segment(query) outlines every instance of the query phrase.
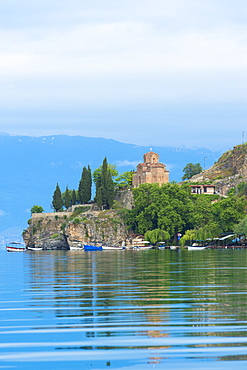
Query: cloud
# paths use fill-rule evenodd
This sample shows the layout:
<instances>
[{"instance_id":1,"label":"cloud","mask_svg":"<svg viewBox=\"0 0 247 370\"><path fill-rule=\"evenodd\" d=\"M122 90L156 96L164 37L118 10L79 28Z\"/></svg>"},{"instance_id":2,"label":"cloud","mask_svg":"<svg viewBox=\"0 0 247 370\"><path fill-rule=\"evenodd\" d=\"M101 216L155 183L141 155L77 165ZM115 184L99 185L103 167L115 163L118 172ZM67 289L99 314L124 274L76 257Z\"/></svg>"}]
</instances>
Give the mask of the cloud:
<instances>
[{"instance_id":1,"label":"cloud","mask_svg":"<svg viewBox=\"0 0 247 370\"><path fill-rule=\"evenodd\" d=\"M0 209L0 216L4 216L8 214L7 213Z\"/></svg>"},{"instance_id":2,"label":"cloud","mask_svg":"<svg viewBox=\"0 0 247 370\"><path fill-rule=\"evenodd\" d=\"M135 167L142 161L134 161L124 160L120 160L122 161L117 161L116 164L118 167L129 166L136 168Z\"/></svg>"},{"instance_id":3,"label":"cloud","mask_svg":"<svg viewBox=\"0 0 247 370\"><path fill-rule=\"evenodd\" d=\"M245 129L246 111L240 118L240 113L246 105L247 93L246 87L247 81L247 1L238 0L238 5L229 0L118 0L92 0L88 2L76 0L42 0L28 1L1 0L0 5L2 20L0 27L1 47L0 57L2 104L5 110L2 114L7 125L2 130L14 132L32 131L40 134L67 133L106 137L142 145L179 145L185 142L189 145L217 145L225 140L225 135L238 137L237 129L240 133ZM139 133L144 123L146 128Z\"/></svg>"},{"instance_id":4,"label":"cloud","mask_svg":"<svg viewBox=\"0 0 247 370\"><path fill-rule=\"evenodd\" d=\"M2 81L3 87L7 92L5 100L5 104L13 104L13 99L20 105L33 103L41 105L64 102L81 104L82 99L85 104L99 102L145 100L177 101L182 98L207 100L246 97L246 89L247 41L245 37L247 30L247 25L242 22L238 23L241 11L246 12L246 7L242 2L236 17L236 12L231 16L229 3L221 7L222 1L217 5L211 1L198 0L153 2L147 0L143 2L119 2L118 6L111 1L106 1L103 7L98 1L93 1L91 6L75 1L68 7L63 1L60 8L51 7L51 14L45 11L40 1L36 6L31 6L31 15L41 11L40 22L30 28L24 26L4 28L0 31L2 42L2 56L0 66L3 77ZM22 0L22 7L28 6L28 2ZM46 19L55 20L54 25Z\"/></svg>"}]
</instances>

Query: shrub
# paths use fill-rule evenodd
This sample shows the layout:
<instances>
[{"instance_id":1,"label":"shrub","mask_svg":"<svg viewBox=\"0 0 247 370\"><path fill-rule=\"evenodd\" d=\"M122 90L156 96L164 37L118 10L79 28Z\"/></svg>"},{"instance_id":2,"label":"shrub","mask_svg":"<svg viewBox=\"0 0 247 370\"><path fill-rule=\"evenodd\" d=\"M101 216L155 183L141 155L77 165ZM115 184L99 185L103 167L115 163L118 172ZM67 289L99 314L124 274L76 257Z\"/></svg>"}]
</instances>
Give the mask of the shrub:
<instances>
[{"instance_id":1,"label":"shrub","mask_svg":"<svg viewBox=\"0 0 247 370\"><path fill-rule=\"evenodd\" d=\"M79 218L75 218L72 220L73 224L77 224L76 225L80 224L81 220Z\"/></svg>"}]
</instances>

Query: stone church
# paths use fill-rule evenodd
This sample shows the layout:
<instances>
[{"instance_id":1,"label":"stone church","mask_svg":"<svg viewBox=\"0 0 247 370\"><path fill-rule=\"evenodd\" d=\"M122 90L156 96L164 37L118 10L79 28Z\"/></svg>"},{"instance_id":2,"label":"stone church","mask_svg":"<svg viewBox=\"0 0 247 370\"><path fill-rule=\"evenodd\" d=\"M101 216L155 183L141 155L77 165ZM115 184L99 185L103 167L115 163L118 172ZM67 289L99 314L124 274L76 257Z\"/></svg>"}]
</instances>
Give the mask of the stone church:
<instances>
[{"instance_id":1,"label":"stone church","mask_svg":"<svg viewBox=\"0 0 247 370\"><path fill-rule=\"evenodd\" d=\"M152 151L149 152L144 154L144 163L142 163L138 164L137 169L133 176L132 181L132 183L133 187L137 187L141 184L148 183L157 183L160 185L164 184L169 182L169 171L166 170L166 166L162 163L159 163L159 155L157 154Z\"/></svg>"}]
</instances>

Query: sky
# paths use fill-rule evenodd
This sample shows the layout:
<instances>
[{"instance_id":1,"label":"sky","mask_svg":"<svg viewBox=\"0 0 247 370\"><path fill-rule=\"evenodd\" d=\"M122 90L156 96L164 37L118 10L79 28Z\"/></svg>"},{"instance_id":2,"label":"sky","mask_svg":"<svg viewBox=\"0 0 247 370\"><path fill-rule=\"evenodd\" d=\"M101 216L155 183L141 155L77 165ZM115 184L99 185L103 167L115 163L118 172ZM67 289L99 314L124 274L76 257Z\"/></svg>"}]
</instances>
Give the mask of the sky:
<instances>
[{"instance_id":1,"label":"sky","mask_svg":"<svg viewBox=\"0 0 247 370\"><path fill-rule=\"evenodd\" d=\"M247 140L247 0L239 0L68 0L0 0L0 37L1 41L0 56L0 131L12 134L36 136L60 134L110 138L123 142L149 146L204 147L214 150L227 150Z\"/></svg>"}]
</instances>

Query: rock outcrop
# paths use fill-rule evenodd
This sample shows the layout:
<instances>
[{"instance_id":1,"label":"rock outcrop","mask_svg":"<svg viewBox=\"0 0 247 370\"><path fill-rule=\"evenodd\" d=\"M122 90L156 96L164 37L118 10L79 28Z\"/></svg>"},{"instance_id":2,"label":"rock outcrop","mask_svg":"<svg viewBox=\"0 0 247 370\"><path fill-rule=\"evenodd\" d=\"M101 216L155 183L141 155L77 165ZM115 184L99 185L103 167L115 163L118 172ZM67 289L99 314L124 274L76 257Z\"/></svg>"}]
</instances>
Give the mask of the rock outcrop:
<instances>
[{"instance_id":1,"label":"rock outcrop","mask_svg":"<svg viewBox=\"0 0 247 370\"><path fill-rule=\"evenodd\" d=\"M51 217L40 214L40 217L30 220L28 229L24 231L23 238L27 247L41 247L45 250L50 249L63 250L69 249L72 247L83 247L84 244L92 244L102 243L110 245L124 245L128 244L128 231L119 211L112 210L108 211L91 211L79 213L77 210L68 218L64 214L61 218L58 213L56 217Z\"/></svg>"},{"instance_id":2,"label":"rock outcrop","mask_svg":"<svg viewBox=\"0 0 247 370\"><path fill-rule=\"evenodd\" d=\"M236 146L231 150L225 152L213 166L209 170L205 170L198 174L193 176L189 181L194 182L200 183L211 182L216 186L216 192L221 194L226 195L229 190L239 184L240 182L247 181L247 143L240 145Z\"/></svg>"}]
</instances>

